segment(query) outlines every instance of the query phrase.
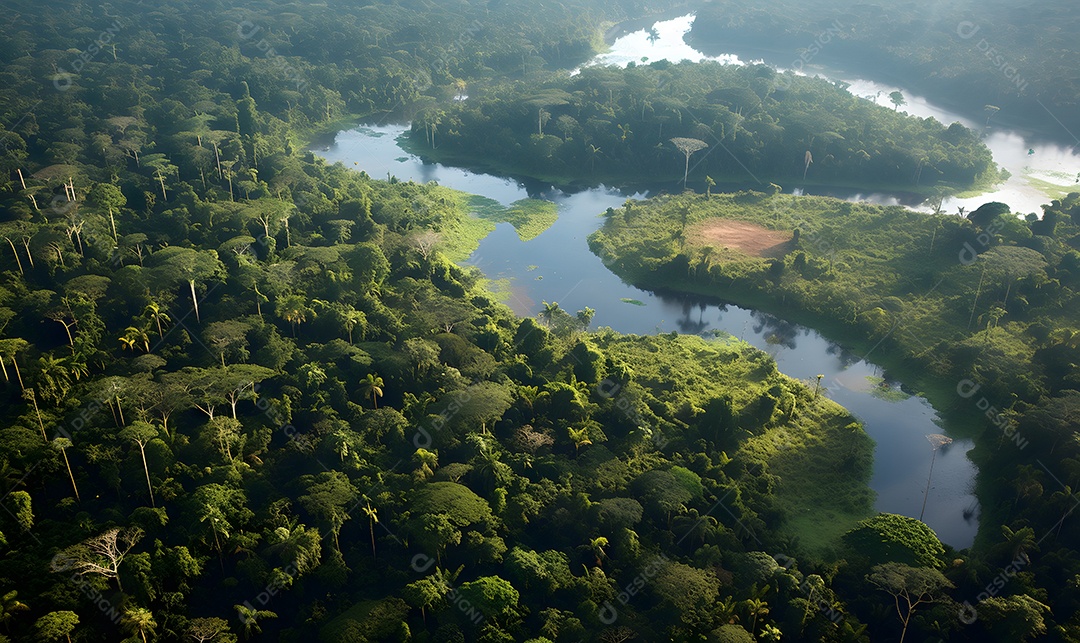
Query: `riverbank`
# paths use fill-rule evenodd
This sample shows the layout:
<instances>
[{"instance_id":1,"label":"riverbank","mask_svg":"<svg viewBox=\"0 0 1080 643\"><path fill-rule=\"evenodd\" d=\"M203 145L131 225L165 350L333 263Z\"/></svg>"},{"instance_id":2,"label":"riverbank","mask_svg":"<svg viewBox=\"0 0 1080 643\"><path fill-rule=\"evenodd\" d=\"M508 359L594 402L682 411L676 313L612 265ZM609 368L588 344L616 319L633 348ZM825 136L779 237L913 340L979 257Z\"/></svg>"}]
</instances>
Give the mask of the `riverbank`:
<instances>
[{"instance_id":1,"label":"riverbank","mask_svg":"<svg viewBox=\"0 0 1080 643\"><path fill-rule=\"evenodd\" d=\"M496 160L489 156L472 154L460 149L446 148L431 148L419 143L406 133L400 140L402 149L418 156L428 163L439 163L450 166L464 168L472 172L507 177L527 185L551 187L570 193L606 186L615 186L627 192L666 192L677 193L683 191L683 176L681 172L661 170L637 173L608 172L599 167L583 176L569 172L560 174L527 167L522 164ZM915 186L908 184L866 181L852 182L826 182L794 173L787 175L770 177L776 184L806 192L827 192L833 194L879 194L896 195L904 205L916 206L929 200L945 196L974 196L987 192L1002 181L1005 175L982 174L975 183L961 188L944 188L940 186ZM696 192L705 192L707 188L715 192L731 192L748 189L765 190L769 184L741 168L732 173L710 172L709 177L716 183L710 189L704 176L690 176L687 185Z\"/></svg>"},{"instance_id":2,"label":"riverbank","mask_svg":"<svg viewBox=\"0 0 1080 643\"><path fill-rule=\"evenodd\" d=\"M743 193L709 198L684 195L658 198L613 211L604 227L590 237L590 247L620 277L640 287L705 295L766 311L809 326L878 363L934 404L946 421L951 436L976 438L975 462L998 471L977 482L986 513L983 525L1004 524L1016 501L1007 502L1000 470L1010 448L1024 449L1034 440L1040 444L1029 452L1054 453L1047 436L1019 430L1016 416L1068 384L1045 375L1048 356L1065 348L1063 332L1078 324L1071 290L1046 284L1047 274L1059 274L1073 252L1062 240L1077 234L1077 226L1055 213L1055 234L1041 222L1030 226L1007 213L979 223L993 232L995 239L978 248L987 256L978 260L973 244L979 245L979 228L960 218L918 214L901 208L853 204L828 198ZM793 241L756 256L744 249L709 243L696 232L704 223L733 220L791 234ZM980 544L990 544L997 535L984 531ZM973 401L967 386L979 388L979 398Z\"/></svg>"},{"instance_id":3,"label":"riverbank","mask_svg":"<svg viewBox=\"0 0 1080 643\"><path fill-rule=\"evenodd\" d=\"M922 504L930 453L924 435L939 432L935 410L922 397L894 403L879 395L885 389L868 386L868 379L882 376L880 368L846 353L813 331L757 311L707 304L708 299L656 295L625 284L588 250L584 240L604 222L598 213L620 210L630 200L636 203L641 195L609 189L593 189L570 194L493 175L473 173L457 167L426 163L403 153L395 142L402 132L401 125L354 129L340 133L335 144L321 154L352 168L356 160L373 176L391 175L402 181L430 182L486 196L506 206L532 195L554 202L560 215L550 229L526 243L511 226L497 226L466 263L481 270L487 285L520 316L534 316L542 309L542 301L557 302L566 310L595 309L594 327L608 326L625 333L648 335L676 330L681 334L724 332L746 340L775 357L783 373L811 382L816 374L824 372L829 397L856 413L877 443L871 488L877 493L876 509L917 517ZM971 440L959 439L948 453L938 454L934 477L942 481L931 492L925 520L948 543L959 549L972 545L979 518L960 514L978 508L978 502L972 494L976 468L965 455L972 446Z\"/></svg>"},{"instance_id":4,"label":"riverbank","mask_svg":"<svg viewBox=\"0 0 1080 643\"><path fill-rule=\"evenodd\" d=\"M771 356L731 336L711 340L689 335L624 336L604 329L587 337L610 360L628 367L636 384L615 395L639 396L638 388L653 392L642 400L647 408L665 407L686 424L673 431L664 426L662 451L677 453L687 467L700 472L707 470L703 456L740 484L708 490L713 497L705 506L718 503L724 507L711 512L714 518L744 540L793 542L802 552L784 552L794 557L803 553L829 561L835 560L841 537L861 519L874 515L874 492L867 486L873 466L874 442L850 412L807 383L779 373ZM718 382L741 384L728 388L730 418L726 423L717 403ZM659 393L673 373L677 373L685 400L671 399ZM747 506L769 507L754 519L744 513ZM635 416L649 430L660 430L645 417ZM703 444L710 446L706 454L696 455ZM631 470L644 464L630 461Z\"/></svg>"},{"instance_id":5,"label":"riverbank","mask_svg":"<svg viewBox=\"0 0 1080 643\"><path fill-rule=\"evenodd\" d=\"M875 79L934 96L939 104L981 123L985 120L1031 131L1034 135L1061 144L1074 145L1077 124L1075 72L1058 62L1068 59L1067 25L1073 18L1065 6L1039 8L1058 15L1052 20L1060 25L1052 31L1028 23L1029 12L1011 12L1011 8L988 6L975 16L964 6L944 8L926 1L899 7L882 2L869 2L853 12L821 2L796 2L792 0L764 6L759 3L705 7L699 13L685 39L694 48L712 55L731 54L813 74L822 65L845 74L866 74ZM904 33L912 45L904 47L888 46L889 36ZM996 107L989 117L985 106Z\"/></svg>"}]
</instances>

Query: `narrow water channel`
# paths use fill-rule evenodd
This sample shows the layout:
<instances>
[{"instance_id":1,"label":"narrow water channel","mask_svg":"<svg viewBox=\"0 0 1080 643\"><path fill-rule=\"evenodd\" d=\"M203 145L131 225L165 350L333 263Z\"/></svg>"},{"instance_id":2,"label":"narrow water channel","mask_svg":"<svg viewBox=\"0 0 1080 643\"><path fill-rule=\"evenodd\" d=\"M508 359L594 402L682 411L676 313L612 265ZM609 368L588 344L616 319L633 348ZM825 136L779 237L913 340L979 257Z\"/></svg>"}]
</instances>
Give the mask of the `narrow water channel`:
<instances>
[{"instance_id":1,"label":"narrow water channel","mask_svg":"<svg viewBox=\"0 0 1080 643\"><path fill-rule=\"evenodd\" d=\"M905 395L898 383L885 381L884 371L873 363L874 355L855 355L814 331L761 312L692 297L646 292L622 282L589 251L586 238L603 224L600 212L644 196L601 187L569 194L553 187L528 189L515 180L422 161L399 146L396 139L408 129L403 125L362 126L339 133L331 145L315 150L321 155L377 177L392 175L402 180L429 181L508 204L527 197L544 198L558 204L560 217L549 230L524 243L509 224L499 224L468 260L507 293L506 303L521 316L537 315L543 301L554 302L571 312L587 307L595 309L594 325L626 333L644 334L674 331L709 335L715 331L728 332L771 354L785 374L808 381L823 373L827 394L858 417L877 444L871 486L877 494L876 509L917 517L921 516L933 457L933 475L922 519L937 532L942 541L958 549L972 545L979 526L979 506L973 492L977 470L967 455L974 445L970 439L958 439L934 453L927 435L945 432L937 413L923 397ZM1007 202L1017 213L1039 212L1055 190L1069 190L1080 177L1080 155L1067 145L1041 140L1025 132L970 121L900 87L845 75L842 71L807 66L809 73L845 82L853 94L888 106L888 93L900 89L908 103L902 109L915 116L935 118L946 124L958 121L981 132L997 163L1013 176L989 193L969 198L949 199L943 205L947 212L962 206L971 209L992 200ZM588 64L646 63L658 60L717 60L730 64L745 64L735 55L706 56L683 42L694 15L656 22L652 32L641 30L625 34ZM837 197L878 203L913 205L907 195L834 193Z\"/></svg>"},{"instance_id":2,"label":"narrow water channel","mask_svg":"<svg viewBox=\"0 0 1080 643\"><path fill-rule=\"evenodd\" d=\"M401 149L395 140L408 129L404 125L353 128L339 133L332 145L315 150L331 162L339 161L375 177L394 176L400 180L429 181L508 204L530 196L549 199L559 205L559 218L547 231L524 243L509 224L499 224L467 261L508 292L506 303L521 316L537 315L543 301L555 301L570 312L589 307L595 309L594 327L608 326L622 333L646 334L671 331L710 335L714 330L730 333L773 355L783 373L809 382L822 373L827 395L857 415L876 442L874 471L869 485L877 492L876 509L919 517L933 453L926 435L942 432L936 412L924 398L903 395L897 383L882 383L882 369L834 344L814 331L753 310L681 296L650 293L621 282L588 248L587 237L604 223L599 213L645 195L600 188L568 194L556 189L530 194L525 187L513 180L422 161ZM958 549L972 545L978 526L978 504L973 492L976 469L966 455L974 443L961 439L937 452L924 519L945 542Z\"/></svg>"}]
</instances>

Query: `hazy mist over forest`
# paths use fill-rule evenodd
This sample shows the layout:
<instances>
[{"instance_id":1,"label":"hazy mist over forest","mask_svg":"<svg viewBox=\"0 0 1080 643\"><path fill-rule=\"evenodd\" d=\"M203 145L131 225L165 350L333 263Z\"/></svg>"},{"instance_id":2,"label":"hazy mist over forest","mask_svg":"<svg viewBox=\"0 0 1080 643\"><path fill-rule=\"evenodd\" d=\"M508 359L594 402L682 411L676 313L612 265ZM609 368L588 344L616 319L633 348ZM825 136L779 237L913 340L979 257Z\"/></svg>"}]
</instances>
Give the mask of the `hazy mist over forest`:
<instances>
[{"instance_id":1,"label":"hazy mist over forest","mask_svg":"<svg viewBox=\"0 0 1080 643\"><path fill-rule=\"evenodd\" d=\"M357 1L5 0L0 18L0 641L278 641L552 643L656 641L1080 641L1080 495L1080 74L1075 0L767 0Z\"/></svg>"}]
</instances>

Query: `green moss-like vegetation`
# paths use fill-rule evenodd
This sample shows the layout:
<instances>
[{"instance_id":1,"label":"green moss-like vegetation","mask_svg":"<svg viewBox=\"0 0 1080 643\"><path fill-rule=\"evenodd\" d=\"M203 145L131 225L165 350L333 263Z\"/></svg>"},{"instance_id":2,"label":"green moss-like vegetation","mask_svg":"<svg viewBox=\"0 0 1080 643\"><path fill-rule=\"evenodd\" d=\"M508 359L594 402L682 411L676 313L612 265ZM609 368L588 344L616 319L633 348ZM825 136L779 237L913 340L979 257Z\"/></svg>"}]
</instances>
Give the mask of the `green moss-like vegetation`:
<instances>
[{"instance_id":1,"label":"green moss-like vegetation","mask_svg":"<svg viewBox=\"0 0 1080 643\"><path fill-rule=\"evenodd\" d=\"M751 176L767 181L860 188L885 188L930 194L991 184L999 176L990 152L974 132L957 123L947 127L934 120L909 117L852 95L845 89L824 80L780 74L766 66L662 61L628 68L588 67L573 76L553 74L528 83L508 83L480 88L469 100L420 112L409 131L415 152L429 158L553 182L581 184L652 184L690 179L701 185L709 176L723 184L745 182Z\"/></svg>"},{"instance_id":2,"label":"green moss-like vegetation","mask_svg":"<svg viewBox=\"0 0 1080 643\"><path fill-rule=\"evenodd\" d=\"M527 241L541 234L558 219L557 206L552 202L534 199L524 199L505 207L493 199L477 195L465 194L444 188L447 200L453 203L459 214L466 215L457 217L454 222L445 232L443 251L448 257L457 262L464 261L474 252L484 238L494 230L496 223L507 222L513 225L521 241Z\"/></svg>"},{"instance_id":3,"label":"green moss-like vegetation","mask_svg":"<svg viewBox=\"0 0 1080 643\"><path fill-rule=\"evenodd\" d=\"M480 218L493 222L507 222L513 225L521 241L529 241L548 229L558 219L558 208L554 202L538 199L523 199L504 207L492 199L472 194L467 201L471 212Z\"/></svg>"},{"instance_id":4,"label":"green moss-like vegetation","mask_svg":"<svg viewBox=\"0 0 1080 643\"><path fill-rule=\"evenodd\" d=\"M611 212L605 226L590 238L590 245L617 274L640 286L671 288L716 296L781 314L855 347L927 396L947 418L950 432L960 431L978 440L973 454L982 468L983 529L980 542L998 540L996 525L1015 512L1017 486L1035 488L1035 458L1065 468L1077 452L1062 453L1063 438L1071 436L1066 409L1074 408L1079 382L1073 365L1080 356L1080 252L1080 193L1048 205L1041 220L1026 221L1010 213L1006 204L988 204L962 218L822 198L746 192L732 195L660 197ZM762 256L744 240L728 243L714 242L701 231L731 229L733 221L760 227L759 237L771 231L793 235L791 243ZM1052 503L1046 502L1033 512L1054 523Z\"/></svg>"},{"instance_id":5,"label":"green moss-like vegetation","mask_svg":"<svg viewBox=\"0 0 1080 643\"><path fill-rule=\"evenodd\" d=\"M892 562L915 566L942 568L946 564L942 558L945 552L944 548L934 532L924 522L905 516L888 513L880 513L875 516L859 522L857 526L844 536L845 544L852 548L855 556L868 558L871 565Z\"/></svg>"},{"instance_id":6,"label":"green moss-like vegetation","mask_svg":"<svg viewBox=\"0 0 1080 643\"><path fill-rule=\"evenodd\" d=\"M884 378L872 376L867 376L865 379L870 383L871 387L870 391L873 396L879 399L890 402L901 402L910 398L911 396L903 391L890 385Z\"/></svg>"},{"instance_id":7,"label":"green moss-like vegetation","mask_svg":"<svg viewBox=\"0 0 1080 643\"><path fill-rule=\"evenodd\" d=\"M597 339L598 346L612 357L624 361L635 374L635 381L654 389L674 377L678 378L684 401L665 399L666 406L677 417L684 417L706 437L729 446L734 468L758 470L768 482L769 502L783 519L776 529L799 540L809 551L822 555L838 544L838 537L872 512L873 494L867 485L873 461L873 442L847 411L824 396L813 395L811 387L778 373L763 353L732 337L708 341L695 336L617 337L608 335ZM729 404L734 419L727 426L712 424L723 421L705 416L705 408L715 415L729 405L716 403L717 382L734 384Z\"/></svg>"}]
</instances>

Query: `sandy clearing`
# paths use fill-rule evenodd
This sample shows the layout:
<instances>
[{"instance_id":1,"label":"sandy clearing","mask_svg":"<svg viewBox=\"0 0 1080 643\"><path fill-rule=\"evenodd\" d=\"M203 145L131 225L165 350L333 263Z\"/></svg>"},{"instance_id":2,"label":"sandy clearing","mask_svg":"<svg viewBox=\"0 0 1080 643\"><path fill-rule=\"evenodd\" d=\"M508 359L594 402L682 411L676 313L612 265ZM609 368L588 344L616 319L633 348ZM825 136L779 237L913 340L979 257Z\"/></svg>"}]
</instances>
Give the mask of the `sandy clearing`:
<instances>
[{"instance_id":1,"label":"sandy clearing","mask_svg":"<svg viewBox=\"0 0 1080 643\"><path fill-rule=\"evenodd\" d=\"M792 232L770 230L759 225L747 222L727 219L709 219L693 226L688 232L687 239L691 243L738 250L752 256L761 257L780 257L791 250Z\"/></svg>"}]
</instances>

